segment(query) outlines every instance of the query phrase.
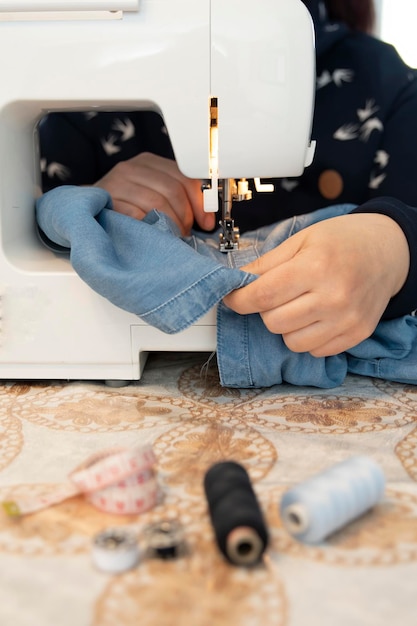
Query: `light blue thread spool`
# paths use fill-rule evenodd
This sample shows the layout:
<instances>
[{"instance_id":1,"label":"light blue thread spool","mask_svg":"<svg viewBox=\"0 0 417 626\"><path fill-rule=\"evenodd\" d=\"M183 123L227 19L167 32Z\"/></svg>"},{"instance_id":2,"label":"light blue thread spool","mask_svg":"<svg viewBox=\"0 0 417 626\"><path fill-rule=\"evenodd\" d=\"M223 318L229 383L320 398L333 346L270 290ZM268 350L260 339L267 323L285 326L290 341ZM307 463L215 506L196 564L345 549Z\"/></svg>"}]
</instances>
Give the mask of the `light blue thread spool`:
<instances>
[{"instance_id":1,"label":"light blue thread spool","mask_svg":"<svg viewBox=\"0 0 417 626\"><path fill-rule=\"evenodd\" d=\"M320 542L334 532L360 516L371 508L381 500L385 487L385 478L382 470L377 463L370 458L363 456L355 456L332 467L316 475L286 492L282 498L280 505L280 513L282 521L287 530L299 541L312 544Z\"/></svg>"}]
</instances>

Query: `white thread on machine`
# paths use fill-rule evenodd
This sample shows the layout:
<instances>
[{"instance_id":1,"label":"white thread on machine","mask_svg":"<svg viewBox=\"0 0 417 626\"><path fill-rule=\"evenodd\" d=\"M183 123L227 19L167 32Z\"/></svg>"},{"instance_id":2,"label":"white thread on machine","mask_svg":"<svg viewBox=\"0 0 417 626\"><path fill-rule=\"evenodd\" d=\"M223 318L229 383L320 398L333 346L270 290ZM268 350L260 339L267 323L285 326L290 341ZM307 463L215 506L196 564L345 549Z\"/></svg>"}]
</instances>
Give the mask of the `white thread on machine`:
<instances>
[{"instance_id":1,"label":"white thread on machine","mask_svg":"<svg viewBox=\"0 0 417 626\"><path fill-rule=\"evenodd\" d=\"M355 456L332 467L316 475L286 492L282 498L280 505L280 513L282 521L288 532L301 542L316 544L343 527L369 510L381 500L385 489L385 478L381 468L373 459L363 456Z\"/></svg>"}]
</instances>

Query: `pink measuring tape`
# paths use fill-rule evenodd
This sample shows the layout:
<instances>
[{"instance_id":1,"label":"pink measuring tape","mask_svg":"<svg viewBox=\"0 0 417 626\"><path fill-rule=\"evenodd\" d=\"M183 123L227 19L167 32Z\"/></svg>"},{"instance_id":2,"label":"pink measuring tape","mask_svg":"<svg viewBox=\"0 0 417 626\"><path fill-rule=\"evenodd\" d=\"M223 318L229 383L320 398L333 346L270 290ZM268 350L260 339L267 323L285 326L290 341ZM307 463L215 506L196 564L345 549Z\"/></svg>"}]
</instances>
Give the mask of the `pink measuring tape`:
<instances>
[{"instance_id":1,"label":"pink measuring tape","mask_svg":"<svg viewBox=\"0 0 417 626\"><path fill-rule=\"evenodd\" d=\"M140 514L156 505L158 496L158 486L154 467L156 460L153 450L150 446L127 449L110 449L94 455L68 475L70 482L56 485L56 489L49 488L49 493L8 500L1 503L8 516L19 516L41 510L75 496L82 495L99 510L113 514Z\"/></svg>"}]
</instances>

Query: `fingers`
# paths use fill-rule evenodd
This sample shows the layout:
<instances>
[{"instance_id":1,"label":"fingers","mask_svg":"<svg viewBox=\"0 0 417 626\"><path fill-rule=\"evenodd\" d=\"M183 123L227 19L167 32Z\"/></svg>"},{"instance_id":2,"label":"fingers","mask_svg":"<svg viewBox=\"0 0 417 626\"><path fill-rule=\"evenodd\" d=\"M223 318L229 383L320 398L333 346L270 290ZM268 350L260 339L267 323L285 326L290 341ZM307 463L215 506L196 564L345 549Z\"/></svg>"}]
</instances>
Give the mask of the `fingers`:
<instances>
[{"instance_id":1,"label":"fingers","mask_svg":"<svg viewBox=\"0 0 417 626\"><path fill-rule=\"evenodd\" d=\"M295 353L309 353L316 358L334 356L347 350L361 341L361 339L356 340L350 335L336 332L334 336L330 336L328 327L323 328L322 323L317 323L313 326L308 327L294 333L284 334L282 338L288 349ZM321 336L324 329L325 337Z\"/></svg>"},{"instance_id":2,"label":"fingers","mask_svg":"<svg viewBox=\"0 0 417 626\"><path fill-rule=\"evenodd\" d=\"M206 230L211 230L215 225L216 216L212 213L205 213L204 208L203 195L201 187L201 180L191 179L183 175L178 168L177 164L173 161L169 159L164 159L148 153L144 154L150 167L154 167L158 170L161 166L167 174L177 180L185 190L193 215L200 227Z\"/></svg>"},{"instance_id":3,"label":"fingers","mask_svg":"<svg viewBox=\"0 0 417 626\"><path fill-rule=\"evenodd\" d=\"M211 229L214 225L215 215L203 213L203 197L200 181L189 179L182 174L174 161L148 153L143 153L131 159L119 163L96 184L110 192L115 210L128 215L137 219L143 219L145 215L154 209L169 216L179 227L183 235L189 234L195 218L202 228Z\"/></svg>"},{"instance_id":4,"label":"fingers","mask_svg":"<svg viewBox=\"0 0 417 626\"><path fill-rule=\"evenodd\" d=\"M283 339L288 348L293 352L301 353L308 352L316 357L332 356L348 350L370 336L376 327L378 320L365 320L361 323L356 324L352 322L346 325L345 320L341 321L339 317L329 319L324 318L290 332L282 334Z\"/></svg>"},{"instance_id":5,"label":"fingers","mask_svg":"<svg viewBox=\"0 0 417 626\"><path fill-rule=\"evenodd\" d=\"M288 247L281 243L279 247L242 269L248 271L248 268L258 270L256 273L261 274L258 278L247 286L232 292L224 298L224 303L231 309L240 314L263 313L274 310L299 298L309 291L310 279L307 273L303 271L303 259L291 256L287 250L281 251L281 247ZM290 258L282 263L280 259ZM283 318L291 316L282 315Z\"/></svg>"},{"instance_id":6,"label":"fingers","mask_svg":"<svg viewBox=\"0 0 417 626\"><path fill-rule=\"evenodd\" d=\"M140 219L154 209L166 214L177 223L183 234L189 233L193 223L193 212L188 196L184 187L176 178L169 173L171 169L165 159L159 161L160 167L157 169L143 159L136 158L131 160L117 164L112 172L113 176L109 190L113 198L115 209L119 210L124 206L129 205L129 215Z\"/></svg>"},{"instance_id":7,"label":"fingers","mask_svg":"<svg viewBox=\"0 0 417 626\"><path fill-rule=\"evenodd\" d=\"M260 275L264 274L280 265L284 264L292 259L299 253L302 248L304 237L304 232L300 232L285 240L275 248L267 252L242 268L241 269L251 273Z\"/></svg>"},{"instance_id":8,"label":"fingers","mask_svg":"<svg viewBox=\"0 0 417 626\"><path fill-rule=\"evenodd\" d=\"M232 292L224 297L224 303L232 310L242 315L256 313L263 313L277 308L290 301L301 294L302 285L291 283L286 288L282 289L280 285L285 283L279 279L286 273L275 270L270 270L272 271L258 278L247 286Z\"/></svg>"},{"instance_id":9,"label":"fingers","mask_svg":"<svg viewBox=\"0 0 417 626\"><path fill-rule=\"evenodd\" d=\"M137 168L143 168L143 172L146 178L146 184L149 188L147 205L154 203L152 207L171 216L180 226L184 234L188 234L195 219L201 228L211 230L215 224L215 215L204 212L203 195L201 188L201 181L188 178L181 173L175 161L149 153L142 153L129 162L133 179L137 181L138 175ZM156 191L156 195L152 195L152 191Z\"/></svg>"},{"instance_id":10,"label":"fingers","mask_svg":"<svg viewBox=\"0 0 417 626\"><path fill-rule=\"evenodd\" d=\"M112 198L113 202L113 209L117 212L133 218L139 220L143 220L146 216L146 212L141 209L137 206L126 201L119 199Z\"/></svg>"},{"instance_id":11,"label":"fingers","mask_svg":"<svg viewBox=\"0 0 417 626\"><path fill-rule=\"evenodd\" d=\"M266 327L272 332L278 334L290 334L315 324L323 317L323 307L311 293L306 293L301 296L290 301L280 306L274 307L265 311L260 313Z\"/></svg>"},{"instance_id":12,"label":"fingers","mask_svg":"<svg viewBox=\"0 0 417 626\"><path fill-rule=\"evenodd\" d=\"M342 296L331 283L317 291L309 289L307 271L303 273L295 283L290 284L285 282L289 261L278 269L274 268L249 285L226 296L224 300L225 304L237 312L242 314L258 312L268 330L273 333L282 335L284 342L292 352L308 352L317 357L333 355L345 351L371 335L375 328L383 311L383 307L370 313L371 305L368 301L358 306L353 298ZM274 285L280 285L280 294L277 296ZM365 309L368 315L362 314ZM270 281L273 274L274 280Z\"/></svg>"},{"instance_id":13,"label":"fingers","mask_svg":"<svg viewBox=\"0 0 417 626\"><path fill-rule=\"evenodd\" d=\"M346 351L372 335L390 299L403 284L409 265L409 253L403 233L391 220L377 214L352 214L323 221L296 234L278 247L244 268L257 273L259 277L249 285L226 296L223 302L234 311L241 314L259 313L266 326L272 333L281 334L288 348L294 352L308 352L317 357L329 356Z\"/></svg>"}]
</instances>

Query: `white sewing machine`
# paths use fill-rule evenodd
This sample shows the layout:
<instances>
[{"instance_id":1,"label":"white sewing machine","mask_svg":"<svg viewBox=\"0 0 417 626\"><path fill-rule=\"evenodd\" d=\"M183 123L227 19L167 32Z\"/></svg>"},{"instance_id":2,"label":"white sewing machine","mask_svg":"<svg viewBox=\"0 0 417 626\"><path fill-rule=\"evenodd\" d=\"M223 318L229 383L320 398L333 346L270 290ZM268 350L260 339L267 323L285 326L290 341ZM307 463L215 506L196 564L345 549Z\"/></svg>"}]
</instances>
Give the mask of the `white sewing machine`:
<instances>
[{"instance_id":1,"label":"white sewing machine","mask_svg":"<svg viewBox=\"0 0 417 626\"><path fill-rule=\"evenodd\" d=\"M314 37L310 15L300 0L43 0L0 0L0 288L2 312L0 340L0 379L81 379L123 381L139 379L149 351L213 351L216 346L215 316L213 311L183 333L171 337L141 322L137 317L120 309L92 291L74 272L67 258L44 247L37 234L33 203L39 192L40 171L36 126L48 111L101 109L108 110L157 109L163 114L181 171L191 177L212 180L206 193L207 209L217 208L217 179L222 193L223 217L229 218L234 181L242 178L296 176L311 162L313 149L310 138L314 93Z\"/></svg>"}]
</instances>

